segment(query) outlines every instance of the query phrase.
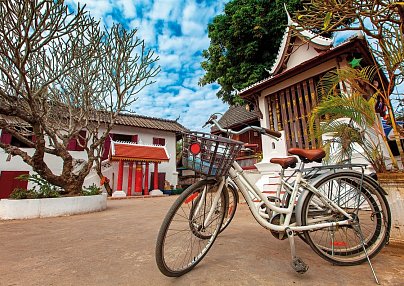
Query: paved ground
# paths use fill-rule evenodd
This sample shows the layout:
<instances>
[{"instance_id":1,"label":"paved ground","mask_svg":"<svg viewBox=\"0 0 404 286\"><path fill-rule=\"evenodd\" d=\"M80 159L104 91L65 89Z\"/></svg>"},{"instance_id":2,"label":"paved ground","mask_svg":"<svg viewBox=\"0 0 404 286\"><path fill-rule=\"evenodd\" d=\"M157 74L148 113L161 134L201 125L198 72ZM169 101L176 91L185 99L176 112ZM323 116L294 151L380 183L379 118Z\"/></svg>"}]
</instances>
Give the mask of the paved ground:
<instances>
[{"instance_id":1,"label":"paved ground","mask_svg":"<svg viewBox=\"0 0 404 286\"><path fill-rule=\"evenodd\" d=\"M297 275L289 265L289 249L287 241L278 241L256 223L249 213L246 205L240 205L234 221L220 236L204 260L191 272L179 278L168 278L162 275L157 268L154 257L155 239L163 217L175 197L164 197L160 198L108 201L108 209L104 212L67 217L0 222L0 285L149 285L316 285L375 285L368 264L352 267L336 267L316 256L307 245L297 239L297 247L299 254L311 267L305 275ZM372 260L382 285L404 285L404 248L388 246Z\"/></svg>"}]
</instances>

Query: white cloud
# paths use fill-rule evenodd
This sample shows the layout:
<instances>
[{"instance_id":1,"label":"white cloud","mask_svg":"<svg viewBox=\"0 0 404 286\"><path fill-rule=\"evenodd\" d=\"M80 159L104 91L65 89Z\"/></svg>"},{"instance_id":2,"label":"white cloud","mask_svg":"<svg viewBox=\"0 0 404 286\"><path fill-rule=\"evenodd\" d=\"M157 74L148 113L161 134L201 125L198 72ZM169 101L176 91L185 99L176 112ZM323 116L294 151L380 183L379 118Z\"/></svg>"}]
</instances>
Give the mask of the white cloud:
<instances>
[{"instance_id":1,"label":"white cloud","mask_svg":"<svg viewBox=\"0 0 404 286\"><path fill-rule=\"evenodd\" d=\"M133 18L136 16L136 8L135 1L120 0L116 0L116 2L115 2L123 13L123 17L128 19Z\"/></svg>"}]
</instances>

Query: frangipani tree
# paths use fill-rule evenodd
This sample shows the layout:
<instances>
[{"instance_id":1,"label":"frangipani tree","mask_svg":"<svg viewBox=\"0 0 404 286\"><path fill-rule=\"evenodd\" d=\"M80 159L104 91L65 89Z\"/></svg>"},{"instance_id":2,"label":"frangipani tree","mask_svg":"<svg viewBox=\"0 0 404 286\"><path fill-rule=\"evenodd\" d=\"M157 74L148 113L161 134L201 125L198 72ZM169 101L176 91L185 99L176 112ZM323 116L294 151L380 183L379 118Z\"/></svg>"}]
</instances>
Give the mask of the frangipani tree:
<instances>
[{"instance_id":1,"label":"frangipani tree","mask_svg":"<svg viewBox=\"0 0 404 286\"><path fill-rule=\"evenodd\" d=\"M19 156L41 176L52 184L63 188L70 194L78 193L95 162L100 161L104 140L112 128L119 113L129 108L143 88L152 83L160 68L154 64L158 59L136 35L136 30L127 31L120 25L114 25L111 29L103 31L100 26L80 5L74 13L70 13L64 1L42 0L22 0L20 1L0 1L0 92L0 129L12 135L26 146L35 150L33 155L24 149L10 144L0 143L0 147L11 155ZM67 149L70 139L75 139L87 154L86 159L78 163ZM47 153L58 157L63 161L61 174L54 173L44 160ZM86 136L82 136L82 130L86 131Z\"/></svg>"},{"instance_id":2,"label":"frangipani tree","mask_svg":"<svg viewBox=\"0 0 404 286\"><path fill-rule=\"evenodd\" d=\"M298 12L296 16L300 25L307 29L315 29L324 33L340 31L359 31L364 33L370 42L370 47L374 56L373 61L380 79L383 73L389 81L383 82L378 88L378 92L385 102L391 120L396 142L399 150L402 162L404 162L404 153L400 141L400 133L394 115L394 109L390 99L397 85L403 83L404 77L404 40L403 36L404 28L404 2L389 0L311 0L305 3L303 11ZM402 98L402 94L398 94L397 97Z\"/></svg>"}]
</instances>

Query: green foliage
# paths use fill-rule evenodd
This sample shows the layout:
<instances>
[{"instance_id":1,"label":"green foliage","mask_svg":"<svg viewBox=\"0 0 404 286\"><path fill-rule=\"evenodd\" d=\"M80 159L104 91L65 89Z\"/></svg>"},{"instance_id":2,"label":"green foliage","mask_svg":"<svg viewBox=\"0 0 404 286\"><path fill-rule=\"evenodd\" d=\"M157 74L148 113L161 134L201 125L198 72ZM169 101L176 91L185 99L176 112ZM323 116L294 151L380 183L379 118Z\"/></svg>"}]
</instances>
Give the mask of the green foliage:
<instances>
[{"instance_id":1,"label":"green foliage","mask_svg":"<svg viewBox=\"0 0 404 286\"><path fill-rule=\"evenodd\" d=\"M374 169L379 172L384 172L386 168L381 148L381 144L377 135L381 133L381 126L378 125L375 119L374 102L368 93L370 93L374 96L378 95L377 87L372 84L376 70L374 67L368 67L361 69L354 69L350 67L349 67L328 72L319 82L317 90L321 101L318 106L314 109L310 118L310 130L318 138L322 138L325 134L328 139L324 140L323 145L328 154L327 158L334 163L340 163L346 161L350 161L354 152L361 155L371 163ZM340 88L341 82L347 92L341 92ZM321 120L321 124L315 124Z\"/></svg>"},{"instance_id":2,"label":"green foliage","mask_svg":"<svg viewBox=\"0 0 404 286\"><path fill-rule=\"evenodd\" d=\"M41 177L37 174L30 175L26 174L25 174L17 177L17 178L21 180L25 180L33 183L34 187L31 189L26 191L27 193L27 197L25 198L53 198L60 197L61 195L62 189L59 187L53 185Z\"/></svg>"},{"instance_id":3,"label":"green foliage","mask_svg":"<svg viewBox=\"0 0 404 286\"><path fill-rule=\"evenodd\" d=\"M24 174L16 178L23 180L29 181L35 184L34 188L27 190L28 189L18 188L14 189L12 193L10 194L10 198L15 199L29 199L50 198L54 198L61 197L62 189L49 183L38 175L36 174L32 175L28 175ZM93 185L83 188L80 195L85 196L97 195L101 193L101 189L94 184Z\"/></svg>"},{"instance_id":4,"label":"green foliage","mask_svg":"<svg viewBox=\"0 0 404 286\"><path fill-rule=\"evenodd\" d=\"M100 187L99 187L94 184L90 185L92 186L84 187L82 191L81 190L81 195L85 196L98 195L102 192L101 191Z\"/></svg>"},{"instance_id":5,"label":"green foliage","mask_svg":"<svg viewBox=\"0 0 404 286\"><path fill-rule=\"evenodd\" d=\"M216 95L224 101L231 104L240 103L241 99L236 96L235 89L242 89L269 76L265 70L271 67L277 55L278 50L287 22L286 14L283 2L287 4L288 11L292 12L302 7L299 0L276 1L252 0L233 0L226 4L223 14L216 16L213 21L208 27L208 34L211 41L209 48L203 51L203 56L206 60L200 64L207 73L199 80L200 86L217 82L222 87Z\"/></svg>"},{"instance_id":6,"label":"green foliage","mask_svg":"<svg viewBox=\"0 0 404 286\"><path fill-rule=\"evenodd\" d=\"M10 198L13 199L33 199L37 198L37 194L34 191L21 188L15 188L10 195Z\"/></svg>"}]
</instances>

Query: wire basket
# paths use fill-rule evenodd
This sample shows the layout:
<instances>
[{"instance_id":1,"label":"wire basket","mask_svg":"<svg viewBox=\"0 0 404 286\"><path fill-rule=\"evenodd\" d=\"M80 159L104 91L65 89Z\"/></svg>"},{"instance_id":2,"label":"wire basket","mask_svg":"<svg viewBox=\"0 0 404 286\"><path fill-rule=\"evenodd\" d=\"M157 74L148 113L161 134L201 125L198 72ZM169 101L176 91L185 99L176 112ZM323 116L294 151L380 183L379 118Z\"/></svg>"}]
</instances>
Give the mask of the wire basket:
<instances>
[{"instance_id":1,"label":"wire basket","mask_svg":"<svg viewBox=\"0 0 404 286\"><path fill-rule=\"evenodd\" d=\"M242 146L244 142L241 142L210 134L199 132L183 133L182 163L184 167L193 170L197 173L207 177L212 176L218 177L226 175Z\"/></svg>"}]
</instances>

